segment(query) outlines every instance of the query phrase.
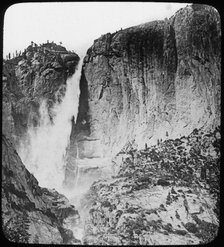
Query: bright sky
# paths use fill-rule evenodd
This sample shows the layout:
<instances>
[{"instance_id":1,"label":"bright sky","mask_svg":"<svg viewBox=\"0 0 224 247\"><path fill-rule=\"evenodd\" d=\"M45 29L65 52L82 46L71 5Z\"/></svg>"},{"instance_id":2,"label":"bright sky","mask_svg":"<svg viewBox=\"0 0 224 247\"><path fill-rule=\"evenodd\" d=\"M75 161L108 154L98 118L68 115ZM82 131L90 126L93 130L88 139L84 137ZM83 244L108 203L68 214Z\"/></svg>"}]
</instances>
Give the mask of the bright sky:
<instances>
[{"instance_id":1,"label":"bright sky","mask_svg":"<svg viewBox=\"0 0 224 247\"><path fill-rule=\"evenodd\" d=\"M8 53L26 49L25 48L33 41L38 44L44 43L48 40L58 43L61 41L63 46L69 50L73 50L80 55L84 54L89 47L93 44L94 39L98 38L103 34L115 31L146 22L154 20L161 20L166 17L168 18L174 14L177 10L188 5L181 3L158 3L136 2L64 2L57 2L55 3L21 3L10 6L5 13L4 24L4 37L3 44L4 58Z\"/></svg>"}]
</instances>

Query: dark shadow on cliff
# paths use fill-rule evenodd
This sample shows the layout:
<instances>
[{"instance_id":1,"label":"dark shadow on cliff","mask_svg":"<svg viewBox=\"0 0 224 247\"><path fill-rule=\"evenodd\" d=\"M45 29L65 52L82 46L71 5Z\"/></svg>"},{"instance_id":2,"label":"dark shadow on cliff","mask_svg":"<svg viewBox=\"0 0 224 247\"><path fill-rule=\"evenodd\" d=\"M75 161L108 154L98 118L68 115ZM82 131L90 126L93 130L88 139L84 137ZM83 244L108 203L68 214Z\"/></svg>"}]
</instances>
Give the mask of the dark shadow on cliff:
<instances>
[{"instance_id":1,"label":"dark shadow on cliff","mask_svg":"<svg viewBox=\"0 0 224 247\"><path fill-rule=\"evenodd\" d=\"M88 83L85 76L84 70L82 69L81 77L80 82L80 95L79 102L78 113L76 123L73 122L71 136L71 142L77 141L85 136L89 136L90 132L89 118L88 111L89 113L88 94Z\"/></svg>"},{"instance_id":2,"label":"dark shadow on cliff","mask_svg":"<svg viewBox=\"0 0 224 247\"><path fill-rule=\"evenodd\" d=\"M78 151L80 148L78 143L90 135L90 129L89 118L88 111L89 113L88 92L88 83L85 76L83 68L82 67L82 71L80 81L80 94L77 119L76 118L76 124L73 117L72 121L72 129L70 137L70 144L67 150L67 152L65 175L64 186L67 188L73 188L74 186L77 169L75 167L77 157L79 156Z\"/></svg>"}]
</instances>

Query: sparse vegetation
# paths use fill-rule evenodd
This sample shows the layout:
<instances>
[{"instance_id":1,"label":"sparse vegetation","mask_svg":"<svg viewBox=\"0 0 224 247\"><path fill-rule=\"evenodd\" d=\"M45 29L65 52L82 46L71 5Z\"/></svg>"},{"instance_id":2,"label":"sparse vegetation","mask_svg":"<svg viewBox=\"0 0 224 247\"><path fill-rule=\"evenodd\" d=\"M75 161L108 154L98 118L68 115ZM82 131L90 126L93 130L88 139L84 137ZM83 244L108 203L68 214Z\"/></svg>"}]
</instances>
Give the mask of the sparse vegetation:
<instances>
[{"instance_id":1,"label":"sparse vegetation","mask_svg":"<svg viewBox=\"0 0 224 247\"><path fill-rule=\"evenodd\" d=\"M93 238L99 238L98 234L104 230L106 235L111 233L114 237L119 235L122 243L135 244L139 244L142 235L146 236L146 232L154 233L161 232L166 236L173 234L177 235L180 239L184 238L187 242L192 234L198 238L198 243L206 243L212 240L217 234L218 226L210 222L201 221L196 215L191 213L192 203L189 199L188 194L194 196L196 204L201 202L198 196L198 191L206 190L206 195L218 201L219 182L219 172L216 168L219 161L219 150L214 156L206 155L212 147L215 137L219 131L219 127L213 132L206 134L195 129L189 136L174 140L168 139L160 143L156 146L152 146L140 151L130 149L122 154L121 152L117 155L125 155L123 161L119 166L119 172L112 178L117 182L107 183L95 182L92 186L90 191L94 192L95 198L97 198L98 204L94 204L94 209L90 207L91 217L90 221L96 232ZM155 189L156 193L165 196L162 202L157 207L150 209L143 209L141 204L147 199L143 195L148 193L148 208L155 201L160 200L150 191ZM179 212L180 203L188 218L192 217L192 221L185 224L182 221L183 213ZM201 174L201 166L208 167L209 164L210 170L206 180ZM173 225L169 222L180 221L179 226ZM197 151L194 146L199 146L199 150L204 150L205 154ZM200 207L199 215L204 212L203 207L203 202ZM169 215L170 208L175 208L174 213ZM125 198L126 203L122 202L116 198ZM162 190L154 187L158 185L162 185ZM161 212L166 213L164 217L160 215ZM116 196L111 192L116 190ZM135 199L137 194L139 203ZM115 232L111 229L118 229ZM191 152L186 152L188 148ZM220 141L216 138L217 143Z\"/></svg>"}]
</instances>

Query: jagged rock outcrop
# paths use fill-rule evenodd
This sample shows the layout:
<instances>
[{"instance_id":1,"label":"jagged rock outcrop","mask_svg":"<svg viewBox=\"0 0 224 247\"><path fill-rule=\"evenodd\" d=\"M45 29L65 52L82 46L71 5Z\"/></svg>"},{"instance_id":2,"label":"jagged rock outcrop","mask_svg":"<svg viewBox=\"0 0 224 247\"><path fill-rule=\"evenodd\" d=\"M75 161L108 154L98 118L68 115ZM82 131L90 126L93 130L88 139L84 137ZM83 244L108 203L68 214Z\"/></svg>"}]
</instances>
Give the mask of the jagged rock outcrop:
<instances>
[{"instance_id":1,"label":"jagged rock outcrop","mask_svg":"<svg viewBox=\"0 0 224 247\"><path fill-rule=\"evenodd\" d=\"M26 169L9 139L3 135L2 140L2 229L7 239L13 242L20 243L64 244L80 243L74 237L72 231L66 228L66 220L71 219L75 220L79 218L78 212L73 205L69 204L68 199L54 190L49 190L38 186L38 182L32 174Z\"/></svg>"},{"instance_id":2,"label":"jagged rock outcrop","mask_svg":"<svg viewBox=\"0 0 224 247\"><path fill-rule=\"evenodd\" d=\"M64 94L65 90L66 81L68 77L73 74L78 63L79 59L78 55L72 52L67 51L64 47L56 44L54 42L37 45L32 42L32 44L26 48L22 54L21 53L14 58L3 61L3 114L2 118L3 128L3 133L8 137L12 138L13 142L17 145L26 132L29 125L37 126L39 119L39 114L38 110L41 102L44 98L47 100L49 115L51 115L51 108L55 102L60 102L61 98Z\"/></svg>"},{"instance_id":3,"label":"jagged rock outcrop","mask_svg":"<svg viewBox=\"0 0 224 247\"><path fill-rule=\"evenodd\" d=\"M89 216L86 221L84 237L83 240L84 244L93 245L167 245L205 244L212 241L217 236L219 227L219 203L220 153L220 130L216 129L214 132L204 133L195 129L190 135L175 139L168 139L155 145L139 151L136 150L122 151L113 159L115 175L110 179L106 179L95 182L91 187L89 192L83 200L84 205L89 204Z\"/></svg>"},{"instance_id":4,"label":"jagged rock outcrop","mask_svg":"<svg viewBox=\"0 0 224 247\"><path fill-rule=\"evenodd\" d=\"M180 10L168 20L150 22L113 33L108 33L95 40L93 45L89 49L84 60L81 82L81 94L79 112L77 125L73 129L71 144L71 153L79 152L79 157L98 157L117 153L130 141L134 141L139 148L143 148L146 142L149 146L156 143L157 139L163 139L167 136L174 138L189 134L195 128L206 130L213 129L220 124L220 90L221 80L220 76L221 42L221 36L220 17L217 11L211 6L194 4Z\"/></svg>"}]
</instances>

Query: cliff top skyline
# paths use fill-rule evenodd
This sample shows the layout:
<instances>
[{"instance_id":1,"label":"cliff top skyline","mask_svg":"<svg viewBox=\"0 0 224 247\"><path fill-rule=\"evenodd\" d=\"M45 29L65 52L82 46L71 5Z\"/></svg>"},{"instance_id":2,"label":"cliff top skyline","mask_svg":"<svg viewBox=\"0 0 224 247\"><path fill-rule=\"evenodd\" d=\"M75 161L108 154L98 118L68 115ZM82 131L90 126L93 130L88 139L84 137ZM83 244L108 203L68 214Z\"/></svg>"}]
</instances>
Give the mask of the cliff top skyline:
<instances>
[{"instance_id":1,"label":"cliff top skyline","mask_svg":"<svg viewBox=\"0 0 224 247\"><path fill-rule=\"evenodd\" d=\"M186 6L188 4L180 3L161 3L105 2L92 2L58 3L23 3L10 6L5 12L4 25L4 35L3 46L4 58L9 52L22 51L33 41L38 44L47 42L47 40L58 43L62 42L62 45L66 47L70 50L73 50L82 56L92 44L93 40L108 32L115 32L119 30L143 23L155 20L159 20L171 17L177 10Z\"/></svg>"}]
</instances>

